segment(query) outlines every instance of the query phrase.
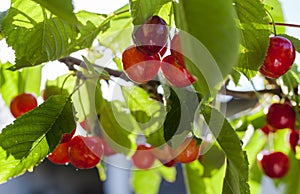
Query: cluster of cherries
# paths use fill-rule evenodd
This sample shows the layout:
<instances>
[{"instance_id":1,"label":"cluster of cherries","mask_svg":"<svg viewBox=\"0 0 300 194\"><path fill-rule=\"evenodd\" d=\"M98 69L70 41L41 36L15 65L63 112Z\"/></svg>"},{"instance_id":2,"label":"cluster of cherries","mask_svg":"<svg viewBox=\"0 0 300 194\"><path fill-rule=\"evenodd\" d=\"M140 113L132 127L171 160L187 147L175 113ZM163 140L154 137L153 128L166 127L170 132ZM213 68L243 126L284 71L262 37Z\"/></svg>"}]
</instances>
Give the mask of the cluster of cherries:
<instances>
[{"instance_id":1,"label":"cluster of cherries","mask_svg":"<svg viewBox=\"0 0 300 194\"><path fill-rule=\"evenodd\" d=\"M103 156L110 156L116 154L116 152L110 148L105 139L102 135L90 135L91 133L88 126L89 124L85 121L81 121L80 126L85 129L88 135L84 136L76 134L76 128L69 134L63 134L61 141L51 154L47 156L48 160L56 164L63 165L70 163L75 167L79 169L87 169L95 167L101 160ZM157 158L163 165L170 167L174 166L177 162L184 163L189 163L199 158L200 146L196 138L187 137L179 147L173 150L167 143L161 148L156 148L148 144L142 144L138 145L136 150L132 157L132 161L135 166L140 169L149 169L154 163ZM34 95L27 93L22 93L13 98L10 104L10 110L13 116L16 118L33 109L38 106L37 100Z\"/></svg>"},{"instance_id":2,"label":"cluster of cherries","mask_svg":"<svg viewBox=\"0 0 300 194\"><path fill-rule=\"evenodd\" d=\"M264 134L268 135L277 131L281 129L290 129L289 136L289 142L291 149L295 154L296 150L296 146L298 145L299 137L299 131L295 129L296 114L290 102L287 101L283 103L274 103L269 106L268 111L266 115L266 119L267 123L264 127L261 128ZM259 165L264 173L268 176L272 178L280 178L284 176L288 172L289 168L289 160L288 156L284 153L279 151L270 151L264 150L259 153L257 157Z\"/></svg>"},{"instance_id":3,"label":"cluster of cherries","mask_svg":"<svg viewBox=\"0 0 300 194\"><path fill-rule=\"evenodd\" d=\"M163 75L170 85L177 87L185 87L192 84L197 80L187 71L181 48L180 35L179 33L175 34L172 39L170 45L170 55L164 57L167 50L168 36L169 34L168 27L163 19L156 15L150 17L145 23L135 28L132 34L132 37L134 44L125 49L122 54L122 58L123 68L128 77L133 81L137 83L144 83L153 79L161 69Z\"/></svg>"}]
</instances>

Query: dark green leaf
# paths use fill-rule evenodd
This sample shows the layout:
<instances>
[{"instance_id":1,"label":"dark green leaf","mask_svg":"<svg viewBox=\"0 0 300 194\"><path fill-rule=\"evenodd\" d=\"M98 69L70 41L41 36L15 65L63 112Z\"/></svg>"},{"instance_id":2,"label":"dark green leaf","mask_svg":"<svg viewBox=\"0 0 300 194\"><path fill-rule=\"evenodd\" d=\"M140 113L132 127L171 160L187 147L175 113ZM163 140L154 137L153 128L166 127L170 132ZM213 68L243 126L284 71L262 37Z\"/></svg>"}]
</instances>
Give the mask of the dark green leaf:
<instances>
[{"instance_id":1,"label":"dark green leaf","mask_svg":"<svg viewBox=\"0 0 300 194\"><path fill-rule=\"evenodd\" d=\"M44 0L33 0L53 13L54 14L58 16L58 17L71 23L77 23L77 20L75 15L73 12L73 7L72 0L63 0L65 1L57 0L46 1Z\"/></svg>"},{"instance_id":2,"label":"dark green leaf","mask_svg":"<svg viewBox=\"0 0 300 194\"><path fill-rule=\"evenodd\" d=\"M198 80L194 85L197 91L205 96L214 93L216 89L223 80L232 70L237 61L239 52L239 40L240 38L239 31L236 24L234 11L231 0L218 0L213 3L205 0L192 0L188 1L179 1L179 3L174 2L176 27L182 30L181 33L181 40L183 53L188 60L193 64L187 63L187 67L192 74L196 76ZM220 22L220 18L222 18L222 22Z\"/></svg>"},{"instance_id":3,"label":"dark green leaf","mask_svg":"<svg viewBox=\"0 0 300 194\"><path fill-rule=\"evenodd\" d=\"M242 149L241 142L234 130L224 116L217 110L211 107L203 104L200 108L200 112L203 116L211 131L216 138L218 142L223 150L227 158L226 176L224 180L223 191L224 194L230 194L234 193L237 194L241 193L242 194L246 194L250 193L249 189L248 180L248 162L246 154Z\"/></svg>"},{"instance_id":4,"label":"dark green leaf","mask_svg":"<svg viewBox=\"0 0 300 194\"><path fill-rule=\"evenodd\" d=\"M3 37L2 32L2 24L1 26L2 21L6 15L7 15L8 11L2 11L4 12L0 12L0 41Z\"/></svg>"},{"instance_id":5,"label":"dark green leaf","mask_svg":"<svg viewBox=\"0 0 300 194\"><path fill-rule=\"evenodd\" d=\"M75 127L75 123L73 115L72 104L69 98L61 96L53 96L38 107L27 113L17 118L14 123L5 127L0 135L0 165L1 169L0 182L4 182L10 178L19 175L32 168L43 160L49 152L53 151L61 139L64 133L70 133Z\"/></svg>"},{"instance_id":6,"label":"dark green leaf","mask_svg":"<svg viewBox=\"0 0 300 194\"><path fill-rule=\"evenodd\" d=\"M269 30L269 20L263 5L259 0L246 1L242 0L234 0L234 6L236 10L239 22L239 26L241 33L241 47L239 60L236 69L246 75L246 77L250 78L256 75L257 71L263 62L268 48L270 31Z\"/></svg>"},{"instance_id":7,"label":"dark green leaf","mask_svg":"<svg viewBox=\"0 0 300 194\"><path fill-rule=\"evenodd\" d=\"M162 6L167 3L171 1L169 0L153 0L149 1L141 0L130 0L130 5L131 13L133 20L133 24L136 25L140 25L144 23L150 16L157 14Z\"/></svg>"}]
</instances>

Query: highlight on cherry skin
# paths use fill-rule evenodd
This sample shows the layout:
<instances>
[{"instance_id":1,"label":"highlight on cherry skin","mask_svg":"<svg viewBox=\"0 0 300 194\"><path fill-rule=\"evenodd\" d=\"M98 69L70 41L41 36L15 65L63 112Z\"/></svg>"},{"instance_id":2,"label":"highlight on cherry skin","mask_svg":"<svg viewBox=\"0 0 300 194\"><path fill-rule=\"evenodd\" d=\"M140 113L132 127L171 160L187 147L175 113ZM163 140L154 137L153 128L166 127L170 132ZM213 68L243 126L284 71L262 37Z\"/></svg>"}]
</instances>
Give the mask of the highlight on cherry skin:
<instances>
[{"instance_id":1,"label":"highlight on cherry skin","mask_svg":"<svg viewBox=\"0 0 300 194\"><path fill-rule=\"evenodd\" d=\"M160 17L156 15L149 17L145 23L135 28L132 34L132 38L138 49L145 54L149 55L153 55L158 53L164 48L167 43L169 31L166 22Z\"/></svg>"},{"instance_id":2,"label":"highlight on cherry skin","mask_svg":"<svg viewBox=\"0 0 300 194\"><path fill-rule=\"evenodd\" d=\"M265 76L266 77L273 78L275 79L285 74L292 66L295 60L295 50L294 46L291 41L284 37L280 36L274 36L270 38L270 41L267 53L264 62L260 68L259 70L261 74Z\"/></svg>"},{"instance_id":3,"label":"highlight on cherry skin","mask_svg":"<svg viewBox=\"0 0 300 194\"><path fill-rule=\"evenodd\" d=\"M185 163L189 163L198 159L200 150L200 146L195 138L193 138L187 137L183 142L174 152L175 160L176 162Z\"/></svg>"},{"instance_id":4,"label":"highlight on cherry skin","mask_svg":"<svg viewBox=\"0 0 300 194\"><path fill-rule=\"evenodd\" d=\"M22 93L14 97L10 103L10 110L13 116L16 118L33 109L37 107L38 105L37 100L35 96L29 93Z\"/></svg>"},{"instance_id":5,"label":"highlight on cherry skin","mask_svg":"<svg viewBox=\"0 0 300 194\"><path fill-rule=\"evenodd\" d=\"M269 177L274 179L281 178L285 176L289 169L289 159L287 155L282 152L276 151L278 152L271 152L264 150L260 152L257 157L259 167L262 169L263 173Z\"/></svg>"},{"instance_id":6,"label":"highlight on cherry skin","mask_svg":"<svg viewBox=\"0 0 300 194\"><path fill-rule=\"evenodd\" d=\"M136 46L132 45L125 49L122 54L122 58L123 68L128 77L133 81L139 83L143 83L151 80L155 77L158 72L160 68L160 58L158 54L153 55L149 55L145 54L139 50Z\"/></svg>"}]
</instances>

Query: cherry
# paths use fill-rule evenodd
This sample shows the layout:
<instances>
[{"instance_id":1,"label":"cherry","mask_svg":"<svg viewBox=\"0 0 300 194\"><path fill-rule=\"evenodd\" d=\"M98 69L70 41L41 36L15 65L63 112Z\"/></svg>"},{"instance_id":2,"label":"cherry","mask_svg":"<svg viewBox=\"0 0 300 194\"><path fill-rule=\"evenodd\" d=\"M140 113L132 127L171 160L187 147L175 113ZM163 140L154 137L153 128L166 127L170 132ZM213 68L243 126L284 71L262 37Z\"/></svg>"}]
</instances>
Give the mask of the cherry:
<instances>
[{"instance_id":1,"label":"cherry","mask_svg":"<svg viewBox=\"0 0 300 194\"><path fill-rule=\"evenodd\" d=\"M83 169L87 169L95 167L99 162L100 161L103 154L103 147L102 142L100 138L96 136L82 136L78 135L71 139L70 143L69 144L69 157L71 162L76 168Z\"/></svg>"},{"instance_id":2,"label":"cherry","mask_svg":"<svg viewBox=\"0 0 300 194\"><path fill-rule=\"evenodd\" d=\"M70 159L68 153L69 145L70 141L62 143L60 143L54 150L54 151L47 156L48 160L55 164L66 164L70 162Z\"/></svg>"},{"instance_id":3,"label":"cherry","mask_svg":"<svg viewBox=\"0 0 300 194\"><path fill-rule=\"evenodd\" d=\"M181 45L180 34L178 33L174 35L171 41L171 47L170 52L171 50L171 55L174 56L175 60L177 61L180 66L185 67L184 55L182 53L182 49Z\"/></svg>"},{"instance_id":4,"label":"cherry","mask_svg":"<svg viewBox=\"0 0 300 194\"><path fill-rule=\"evenodd\" d=\"M185 87L190 85L194 83L196 80L188 71L188 70L178 63L172 55L169 55L164 58L162 63L161 65L161 69L164 76L170 84L176 87Z\"/></svg>"},{"instance_id":5,"label":"cherry","mask_svg":"<svg viewBox=\"0 0 300 194\"><path fill-rule=\"evenodd\" d=\"M116 152L109 146L104 138L101 138L103 143L103 146L104 156L110 156L116 154Z\"/></svg>"},{"instance_id":6,"label":"cherry","mask_svg":"<svg viewBox=\"0 0 300 194\"><path fill-rule=\"evenodd\" d=\"M268 122L270 126L274 128L274 130L286 128L289 128L293 129L295 125L296 116L293 107L288 103L282 103L284 104L278 103L274 103L269 106L267 115L266 116L267 122Z\"/></svg>"},{"instance_id":7,"label":"cherry","mask_svg":"<svg viewBox=\"0 0 300 194\"><path fill-rule=\"evenodd\" d=\"M259 71L265 76L271 78L277 78L284 74L290 69L294 62L295 58L295 49L291 41L286 38L279 36L274 36L270 38L270 42L266 57L265 58L263 65L260 67Z\"/></svg>"},{"instance_id":8,"label":"cherry","mask_svg":"<svg viewBox=\"0 0 300 194\"><path fill-rule=\"evenodd\" d=\"M160 67L160 63L161 63L158 55L150 56L145 54L138 50L136 46L129 46L122 54L122 56L123 68L125 72L130 79L135 82L140 83L146 82L154 78L158 72Z\"/></svg>"},{"instance_id":9,"label":"cherry","mask_svg":"<svg viewBox=\"0 0 300 194\"><path fill-rule=\"evenodd\" d=\"M13 98L10 104L10 110L13 116L16 118L33 109L37 107L38 103L37 102L36 97L31 94L27 93L22 93Z\"/></svg>"},{"instance_id":10,"label":"cherry","mask_svg":"<svg viewBox=\"0 0 300 194\"><path fill-rule=\"evenodd\" d=\"M137 146L137 150L136 151L132 157L132 161L134 165L135 166L140 169L148 169L154 164L155 158L151 151L152 147L152 146L147 145L143 144Z\"/></svg>"},{"instance_id":11,"label":"cherry","mask_svg":"<svg viewBox=\"0 0 300 194\"><path fill-rule=\"evenodd\" d=\"M76 128L74 128L71 133L67 134L68 133L64 134L63 135L63 136L60 143L64 143L70 141L74 135L76 130Z\"/></svg>"},{"instance_id":12,"label":"cherry","mask_svg":"<svg viewBox=\"0 0 300 194\"><path fill-rule=\"evenodd\" d=\"M146 22L146 23L137 27L134 31L132 35L133 40L136 45L137 45L138 49L145 53L146 54L151 55L156 54L166 45L168 37L168 28L165 21L161 18L160 17L155 15L156 16L151 16Z\"/></svg>"},{"instance_id":13,"label":"cherry","mask_svg":"<svg viewBox=\"0 0 300 194\"><path fill-rule=\"evenodd\" d=\"M291 150L295 153L296 153L296 146L298 145L299 139L299 131L294 129L291 129L289 133L289 134L288 138Z\"/></svg>"},{"instance_id":14,"label":"cherry","mask_svg":"<svg viewBox=\"0 0 300 194\"><path fill-rule=\"evenodd\" d=\"M175 150L174 155L176 156L175 161L183 163L189 163L199 158L200 145L198 145L198 143L196 139L192 138L186 138L182 144Z\"/></svg>"},{"instance_id":15,"label":"cherry","mask_svg":"<svg viewBox=\"0 0 300 194\"><path fill-rule=\"evenodd\" d=\"M166 144L161 148L163 149L159 148L156 147L152 149L152 152L153 154L164 166L169 167L175 166L177 162L174 160L174 156L172 154L172 150L168 144Z\"/></svg>"},{"instance_id":16,"label":"cherry","mask_svg":"<svg viewBox=\"0 0 300 194\"><path fill-rule=\"evenodd\" d=\"M266 135L268 135L271 131L272 133L272 128L270 128L268 124L266 124L261 128L260 128L262 132Z\"/></svg>"},{"instance_id":17,"label":"cherry","mask_svg":"<svg viewBox=\"0 0 300 194\"><path fill-rule=\"evenodd\" d=\"M263 151L259 153L257 157L260 168L262 169L265 174L271 178L280 178L284 176L288 171L289 167L289 159L287 155L281 152L273 152Z\"/></svg>"}]
</instances>

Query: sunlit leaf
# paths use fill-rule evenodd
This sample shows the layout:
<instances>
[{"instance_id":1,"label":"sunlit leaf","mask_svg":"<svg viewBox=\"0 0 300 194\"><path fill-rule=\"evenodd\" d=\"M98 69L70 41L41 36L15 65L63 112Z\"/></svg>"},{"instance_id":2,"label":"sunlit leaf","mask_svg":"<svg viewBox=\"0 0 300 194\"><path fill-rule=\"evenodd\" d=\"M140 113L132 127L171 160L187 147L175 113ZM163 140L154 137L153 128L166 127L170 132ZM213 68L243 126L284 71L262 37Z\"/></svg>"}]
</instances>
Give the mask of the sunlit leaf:
<instances>
[{"instance_id":1,"label":"sunlit leaf","mask_svg":"<svg viewBox=\"0 0 300 194\"><path fill-rule=\"evenodd\" d=\"M240 55L238 63L236 69L241 72L249 78L255 76L259 68L262 64L264 60L267 50L269 43L269 37L270 33L268 16L261 1L257 0L248 1L240 0L234 0L234 6L236 10L238 18L238 23L241 33L241 40Z\"/></svg>"},{"instance_id":2,"label":"sunlit leaf","mask_svg":"<svg viewBox=\"0 0 300 194\"><path fill-rule=\"evenodd\" d=\"M10 178L19 175L32 168L43 160L49 152L53 151L61 139L64 133L70 133L75 127L75 123L73 115L72 104L69 98L61 96L53 96L38 107L27 113L17 118L14 123L5 127L0 135L0 165L1 169L0 176L0 182L4 182Z\"/></svg>"}]
</instances>

